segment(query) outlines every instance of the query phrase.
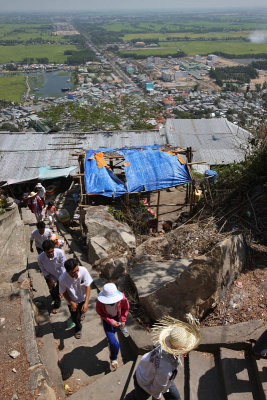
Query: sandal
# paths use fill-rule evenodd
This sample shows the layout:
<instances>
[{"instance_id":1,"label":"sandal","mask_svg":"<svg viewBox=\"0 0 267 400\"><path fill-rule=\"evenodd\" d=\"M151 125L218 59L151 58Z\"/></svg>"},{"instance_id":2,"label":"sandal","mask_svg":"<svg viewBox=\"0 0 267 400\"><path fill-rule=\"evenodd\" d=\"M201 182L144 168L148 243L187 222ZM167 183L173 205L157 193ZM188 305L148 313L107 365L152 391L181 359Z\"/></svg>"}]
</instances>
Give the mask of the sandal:
<instances>
[{"instance_id":1,"label":"sandal","mask_svg":"<svg viewBox=\"0 0 267 400\"><path fill-rule=\"evenodd\" d=\"M74 337L77 339L81 339L82 335L82 333L83 332L79 331L75 333Z\"/></svg>"}]
</instances>

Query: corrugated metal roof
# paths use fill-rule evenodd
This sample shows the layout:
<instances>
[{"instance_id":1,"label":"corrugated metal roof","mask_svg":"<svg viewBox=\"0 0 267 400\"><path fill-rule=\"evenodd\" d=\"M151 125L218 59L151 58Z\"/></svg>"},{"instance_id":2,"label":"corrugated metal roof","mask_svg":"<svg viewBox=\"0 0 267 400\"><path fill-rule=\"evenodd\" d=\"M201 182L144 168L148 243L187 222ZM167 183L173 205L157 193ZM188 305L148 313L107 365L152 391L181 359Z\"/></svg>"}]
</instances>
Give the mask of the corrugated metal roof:
<instances>
[{"instance_id":1,"label":"corrugated metal roof","mask_svg":"<svg viewBox=\"0 0 267 400\"><path fill-rule=\"evenodd\" d=\"M77 165L77 161L72 159L70 155L78 151L106 148L117 148L135 146L141 146L158 144L184 148L191 147L196 150L193 161L205 161L210 165L243 160L243 153L240 148L246 143L250 133L223 118L215 119L186 120L182 119L167 119L165 127L159 131L144 131L140 132L130 131L84 133L60 132L51 134L41 133L0 133L0 180L14 179L24 181L36 178L38 173L37 168L41 166L62 167Z\"/></svg>"},{"instance_id":2,"label":"corrugated metal roof","mask_svg":"<svg viewBox=\"0 0 267 400\"><path fill-rule=\"evenodd\" d=\"M166 140L169 145L180 147L192 147L195 151L193 161L205 161L209 164L207 165L226 164L236 161L237 162L243 160L248 138L252 136L249 132L228 121L227 119L223 118L213 119L167 119L165 128L161 128L166 131Z\"/></svg>"},{"instance_id":3,"label":"corrugated metal roof","mask_svg":"<svg viewBox=\"0 0 267 400\"><path fill-rule=\"evenodd\" d=\"M64 168L73 165L77 165L77 161L71 159L70 154L83 150L97 149L103 147L109 147L118 148L126 146L141 146L153 144L165 144L165 133L163 137L158 131L130 132L116 132L78 133L62 132L50 134L40 133L0 133L0 180L15 179L18 181L24 181L34 179L38 176L38 167L45 166Z\"/></svg>"}]
</instances>

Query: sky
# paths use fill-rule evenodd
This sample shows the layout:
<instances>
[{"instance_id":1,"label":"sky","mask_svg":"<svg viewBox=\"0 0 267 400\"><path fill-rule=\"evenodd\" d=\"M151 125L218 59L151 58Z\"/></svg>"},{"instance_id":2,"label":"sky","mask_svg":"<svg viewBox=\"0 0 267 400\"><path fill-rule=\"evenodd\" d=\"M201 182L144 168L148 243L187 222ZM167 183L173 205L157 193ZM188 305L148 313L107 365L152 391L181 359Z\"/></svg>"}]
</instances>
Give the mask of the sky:
<instances>
[{"instance_id":1,"label":"sky","mask_svg":"<svg viewBox=\"0 0 267 400\"><path fill-rule=\"evenodd\" d=\"M14 0L8 1L4 0L0 0L0 10L3 12L9 11L14 12L26 11L24 12L39 11L51 11L86 10L91 11L102 10L113 10L148 9L152 10L161 9L199 9L224 7L225 8L266 7L267 5L266 0L225 0L221 2L217 0L192 0L134 0L130 1L124 0Z\"/></svg>"}]
</instances>

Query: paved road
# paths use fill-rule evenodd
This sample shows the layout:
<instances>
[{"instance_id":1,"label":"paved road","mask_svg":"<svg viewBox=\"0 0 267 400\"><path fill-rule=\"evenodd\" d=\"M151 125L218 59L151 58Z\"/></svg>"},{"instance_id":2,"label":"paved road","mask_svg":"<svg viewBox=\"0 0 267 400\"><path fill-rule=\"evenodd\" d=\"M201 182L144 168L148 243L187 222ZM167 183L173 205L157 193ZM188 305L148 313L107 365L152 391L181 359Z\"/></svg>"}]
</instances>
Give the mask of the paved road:
<instances>
[{"instance_id":1,"label":"paved road","mask_svg":"<svg viewBox=\"0 0 267 400\"><path fill-rule=\"evenodd\" d=\"M102 62L110 64L114 71L118 76L122 78L123 81L127 84L129 84L137 88L137 86L124 71L122 71L116 63L108 57L101 52L91 41L87 41L86 43L89 48L95 53L98 60Z\"/></svg>"}]
</instances>

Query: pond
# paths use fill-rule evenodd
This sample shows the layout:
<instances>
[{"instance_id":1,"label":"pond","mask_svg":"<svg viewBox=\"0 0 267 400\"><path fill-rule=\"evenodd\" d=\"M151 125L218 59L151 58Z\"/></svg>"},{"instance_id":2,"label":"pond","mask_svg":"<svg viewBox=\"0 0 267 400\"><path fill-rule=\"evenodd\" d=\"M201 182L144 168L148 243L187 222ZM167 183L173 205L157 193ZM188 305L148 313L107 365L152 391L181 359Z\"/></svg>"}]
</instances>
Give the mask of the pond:
<instances>
[{"instance_id":1,"label":"pond","mask_svg":"<svg viewBox=\"0 0 267 400\"><path fill-rule=\"evenodd\" d=\"M36 97L55 97L64 96L66 93L61 90L66 88L72 89L73 85L71 81L71 72L67 71L57 70L59 71L43 72L33 73L29 74L29 82L31 89L31 94L35 94Z\"/></svg>"}]
</instances>

